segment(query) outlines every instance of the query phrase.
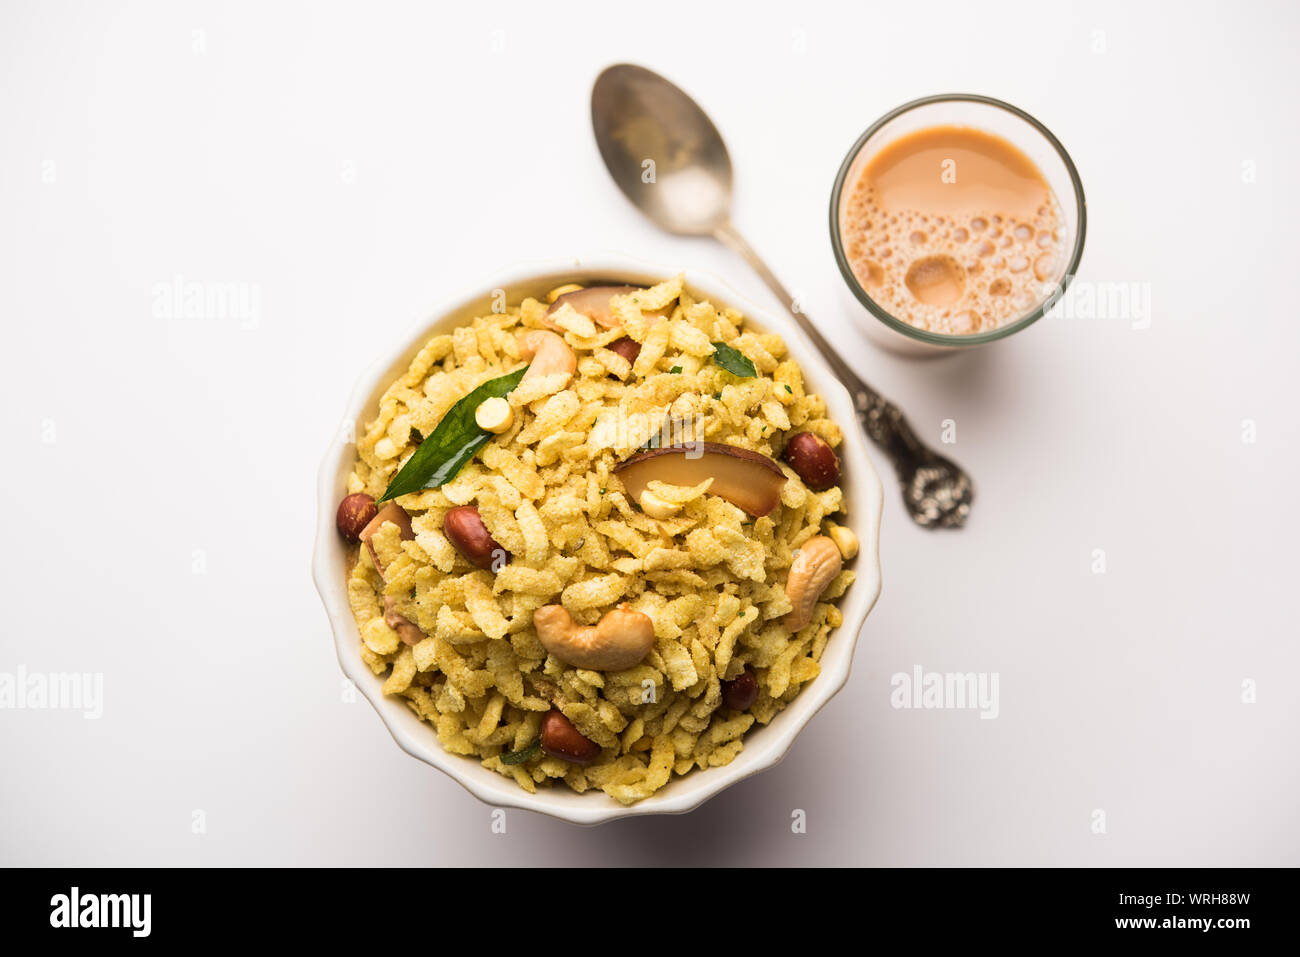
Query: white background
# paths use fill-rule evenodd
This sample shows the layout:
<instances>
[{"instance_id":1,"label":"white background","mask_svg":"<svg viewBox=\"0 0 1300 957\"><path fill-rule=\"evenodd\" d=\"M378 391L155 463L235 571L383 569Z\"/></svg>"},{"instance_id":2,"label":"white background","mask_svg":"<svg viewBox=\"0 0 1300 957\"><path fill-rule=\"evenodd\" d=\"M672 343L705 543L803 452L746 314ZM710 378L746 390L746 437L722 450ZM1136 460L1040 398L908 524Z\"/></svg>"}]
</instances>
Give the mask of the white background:
<instances>
[{"instance_id":1,"label":"white background","mask_svg":"<svg viewBox=\"0 0 1300 957\"><path fill-rule=\"evenodd\" d=\"M1296 525L1298 290L1296 6L1281 4L815 4L748 5L659 2L650 5L291 3L6 4L0 25L0 285L4 527L0 670L101 672L105 712L97 722L66 711L0 711L0 864L1300 864ZM958 457L979 483L971 525L959 533L926 533L908 523L885 466L884 592L862 635L850 684L808 727L784 762L684 817L625 821L587 830L511 810L506 835L491 834L489 809L397 748L366 702L344 703L332 640L309 578L315 470L356 376L436 303L516 261L606 251L712 270L759 303L777 305L746 267L721 247L659 234L627 205L601 167L588 124L589 85L602 66L625 59L656 68L689 90L715 117L736 163L737 222L867 379L898 401L930 441L954 418ZM879 353L855 331L827 238L828 191L844 151L879 114L918 95L959 90L1001 96L1040 117L1074 155L1090 201L1081 281L1149 283L1152 320L1050 320L983 351L924 363ZM891 709L890 675L924 669L999 673L1002 714ZM260 295L259 321L159 319L153 289L176 278L250 284ZM792 810L807 811L808 833L791 834ZM1257 682L1257 704L1242 703L1244 680Z\"/></svg>"}]
</instances>

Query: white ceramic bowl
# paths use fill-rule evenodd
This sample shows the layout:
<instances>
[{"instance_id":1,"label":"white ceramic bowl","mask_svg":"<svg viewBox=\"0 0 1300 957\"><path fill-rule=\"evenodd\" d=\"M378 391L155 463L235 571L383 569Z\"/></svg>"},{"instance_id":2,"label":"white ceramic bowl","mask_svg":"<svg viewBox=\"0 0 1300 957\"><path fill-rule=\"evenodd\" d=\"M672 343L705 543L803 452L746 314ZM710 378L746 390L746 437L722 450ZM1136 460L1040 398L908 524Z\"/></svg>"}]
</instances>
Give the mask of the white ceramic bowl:
<instances>
[{"instance_id":1,"label":"white ceramic bowl","mask_svg":"<svg viewBox=\"0 0 1300 957\"><path fill-rule=\"evenodd\" d=\"M857 637L881 589L878 547L882 500L882 485L873 467L848 394L790 318L758 308L710 274L602 255L550 262L520 264L440 306L364 374L349 398L341 428L325 455L318 476L318 516L312 574L331 624L341 668L372 704L402 750L451 776L479 799L493 806L523 808L587 826L629 816L688 812L730 785L779 763L807 721L847 682ZM821 659L822 673L765 727L756 727L745 736L743 751L731 764L678 777L649 798L625 808L597 789L580 795L559 784L528 794L509 779L482 767L476 758L450 754L441 748L431 727L418 719L401 698L381 694L382 679L372 674L359 655L360 637L346 597L347 548L335 529L335 515L356 452L352 438L376 413L380 395L430 336L490 312L494 292L513 304L530 295L539 298L560 282L610 280L648 285L683 271L692 295L739 309L752 327L780 334L803 370L808 388L824 396L831 416L845 431L840 451L848 510L846 523L860 537L861 553L851 565L859 576L840 601L844 623L832 636Z\"/></svg>"}]
</instances>

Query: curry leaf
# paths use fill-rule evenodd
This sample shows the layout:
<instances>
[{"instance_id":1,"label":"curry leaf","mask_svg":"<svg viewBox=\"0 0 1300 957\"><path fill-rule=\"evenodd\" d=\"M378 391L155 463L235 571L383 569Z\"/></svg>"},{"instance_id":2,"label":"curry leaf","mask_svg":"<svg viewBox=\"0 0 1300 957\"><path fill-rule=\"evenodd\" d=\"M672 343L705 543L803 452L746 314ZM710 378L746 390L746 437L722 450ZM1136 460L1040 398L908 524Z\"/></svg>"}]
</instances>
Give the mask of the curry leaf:
<instances>
[{"instance_id":1,"label":"curry leaf","mask_svg":"<svg viewBox=\"0 0 1300 957\"><path fill-rule=\"evenodd\" d=\"M757 372L753 362L736 349L722 342L712 342L715 351L712 357L714 362L725 370L739 377L756 377Z\"/></svg>"},{"instance_id":2,"label":"curry leaf","mask_svg":"<svg viewBox=\"0 0 1300 957\"><path fill-rule=\"evenodd\" d=\"M518 751L512 752L503 752L500 756L501 763L509 766L521 764L534 757L540 749L540 741L538 740L523 748Z\"/></svg>"},{"instance_id":3,"label":"curry leaf","mask_svg":"<svg viewBox=\"0 0 1300 957\"><path fill-rule=\"evenodd\" d=\"M427 436L393 479L377 504L426 488L437 488L450 481L494 434L477 426L474 415L478 405L488 398L507 396L518 384L528 367L524 366L514 372L485 382L459 400L448 410L432 433Z\"/></svg>"}]
</instances>

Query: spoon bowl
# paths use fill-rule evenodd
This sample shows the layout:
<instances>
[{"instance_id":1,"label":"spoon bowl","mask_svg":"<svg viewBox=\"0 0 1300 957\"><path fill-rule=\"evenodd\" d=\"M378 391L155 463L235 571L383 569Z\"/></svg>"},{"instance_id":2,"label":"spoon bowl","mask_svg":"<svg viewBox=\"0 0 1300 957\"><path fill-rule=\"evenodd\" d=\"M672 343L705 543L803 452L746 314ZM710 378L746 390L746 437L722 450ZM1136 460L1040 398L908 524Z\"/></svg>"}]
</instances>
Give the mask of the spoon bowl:
<instances>
[{"instance_id":1,"label":"spoon bowl","mask_svg":"<svg viewBox=\"0 0 1300 957\"><path fill-rule=\"evenodd\" d=\"M604 69L594 84L591 105L593 125L599 151L617 186L636 207L667 232L683 235L711 235L730 219L732 166L724 141L712 121L682 90L651 71L635 65L621 64Z\"/></svg>"}]
</instances>

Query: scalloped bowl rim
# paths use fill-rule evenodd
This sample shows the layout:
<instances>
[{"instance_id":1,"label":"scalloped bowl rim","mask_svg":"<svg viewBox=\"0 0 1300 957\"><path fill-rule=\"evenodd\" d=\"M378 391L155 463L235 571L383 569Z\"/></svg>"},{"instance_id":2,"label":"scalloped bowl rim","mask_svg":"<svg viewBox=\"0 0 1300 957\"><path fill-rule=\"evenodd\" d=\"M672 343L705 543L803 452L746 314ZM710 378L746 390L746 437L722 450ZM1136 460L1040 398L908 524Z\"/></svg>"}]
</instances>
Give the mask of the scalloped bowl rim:
<instances>
[{"instance_id":1,"label":"scalloped bowl rim","mask_svg":"<svg viewBox=\"0 0 1300 957\"><path fill-rule=\"evenodd\" d=\"M692 269L672 268L615 254L517 263L437 307L360 377L318 472L318 508L312 575L329 619L341 668L374 708L400 747L412 756L440 770L488 805L535 811L583 826L641 815L686 813L732 785L779 763L808 721L847 683L857 640L880 591L879 534L884 495L849 395L793 320L750 302L712 274ZM859 576L840 601L843 623L828 642L821 661L822 673L767 725L747 732L743 751L728 765L689 772L640 802L625 807L595 788L581 795L557 784L529 794L509 778L482 767L477 758L445 752L431 727L413 714L402 699L381 694L382 678L374 675L359 657L360 636L351 613L346 586L347 549L336 532L334 518L356 450L350 437L377 411L378 397L424 342L440 328L450 328L489 310L493 292L504 290L509 302L540 294L560 281L611 279L648 283L683 272L687 288L699 297L738 309L754 328L779 334L800 366L809 389L823 395L830 415L845 432L839 455L846 465L845 495L850 507L845 522L858 536L862 547L853 567Z\"/></svg>"}]
</instances>

